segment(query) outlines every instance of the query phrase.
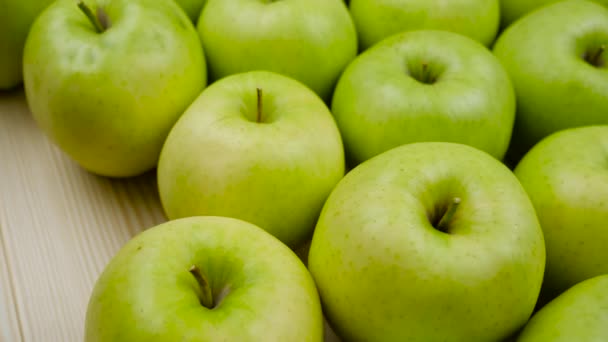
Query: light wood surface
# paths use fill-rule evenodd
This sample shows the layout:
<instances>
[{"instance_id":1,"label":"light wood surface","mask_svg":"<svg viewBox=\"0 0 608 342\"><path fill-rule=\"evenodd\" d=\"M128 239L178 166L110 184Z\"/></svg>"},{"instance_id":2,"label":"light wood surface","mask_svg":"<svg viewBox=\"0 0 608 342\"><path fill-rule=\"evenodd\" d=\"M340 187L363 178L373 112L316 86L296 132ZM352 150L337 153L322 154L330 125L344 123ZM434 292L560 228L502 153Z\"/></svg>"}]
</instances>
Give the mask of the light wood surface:
<instances>
[{"instance_id":1,"label":"light wood surface","mask_svg":"<svg viewBox=\"0 0 608 342\"><path fill-rule=\"evenodd\" d=\"M127 240L142 230L166 221L157 195L154 174L149 174L129 180L112 180L95 176L82 170L47 139L36 126L27 107L23 92L0 93L0 342L34 341L53 342L82 341L86 307L94 282L109 260ZM329 331L325 341L334 341L335 337Z\"/></svg>"}]
</instances>

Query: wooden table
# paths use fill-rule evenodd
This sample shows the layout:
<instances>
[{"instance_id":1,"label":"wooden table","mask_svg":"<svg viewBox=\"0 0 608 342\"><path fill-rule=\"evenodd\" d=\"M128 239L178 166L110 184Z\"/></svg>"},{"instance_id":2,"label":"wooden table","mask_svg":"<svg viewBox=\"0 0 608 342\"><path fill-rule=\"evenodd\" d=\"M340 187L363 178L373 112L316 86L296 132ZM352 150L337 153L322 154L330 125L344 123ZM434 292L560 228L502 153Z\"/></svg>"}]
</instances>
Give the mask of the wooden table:
<instances>
[{"instance_id":1,"label":"wooden table","mask_svg":"<svg viewBox=\"0 0 608 342\"><path fill-rule=\"evenodd\" d=\"M0 93L0 342L26 341L61 342L82 341L87 301L95 281L106 264L125 242L140 231L166 221L160 205L153 173L127 180L111 180L90 174L80 168L48 140L37 127L30 114L22 91ZM336 340L332 333L328 331L326 340Z\"/></svg>"}]
</instances>

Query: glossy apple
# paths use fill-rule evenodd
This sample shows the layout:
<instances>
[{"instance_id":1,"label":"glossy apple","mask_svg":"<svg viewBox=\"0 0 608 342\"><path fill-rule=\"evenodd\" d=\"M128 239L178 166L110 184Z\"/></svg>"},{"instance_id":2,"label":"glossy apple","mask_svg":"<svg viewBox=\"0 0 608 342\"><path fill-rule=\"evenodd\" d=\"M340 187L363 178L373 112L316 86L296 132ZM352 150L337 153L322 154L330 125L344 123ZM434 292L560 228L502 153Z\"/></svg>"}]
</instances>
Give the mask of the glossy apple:
<instances>
[{"instance_id":1,"label":"glossy apple","mask_svg":"<svg viewBox=\"0 0 608 342\"><path fill-rule=\"evenodd\" d=\"M357 55L357 36L355 28L346 6L342 1L330 0L302 0L280 1L256 0L211 0L206 4L198 23L198 30L206 50L211 78L215 80L233 74L257 70L265 70L280 73L300 81L312 89L325 100L329 100L337 79L344 68Z\"/></svg>"},{"instance_id":2,"label":"glossy apple","mask_svg":"<svg viewBox=\"0 0 608 342\"><path fill-rule=\"evenodd\" d=\"M422 30L403 33L390 37L364 53L351 63L340 78L333 97L332 110L343 137L348 157L354 165L390 149L408 143L430 141L443 141L467 144L485 151L500 160L508 147L515 115L515 95L508 76L499 62L485 47L469 38L451 32Z\"/></svg>"},{"instance_id":3,"label":"glossy apple","mask_svg":"<svg viewBox=\"0 0 608 342\"><path fill-rule=\"evenodd\" d=\"M547 252L547 264L543 289L543 297L550 299L577 283L595 276L608 273L608 232L606 225L608 218L608 126L592 126L565 130L553 134L541 141L524 157L514 171L529 195L534 205L544 233Z\"/></svg>"},{"instance_id":4,"label":"glossy apple","mask_svg":"<svg viewBox=\"0 0 608 342\"><path fill-rule=\"evenodd\" d=\"M316 94L299 82L273 72L255 71L226 77L207 88L185 113L171 131L162 151L158 167L158 178L160 197L167 216L171 219L199 215L210 215L234 217L256 224L269 232L291 247L296 248L310 238L318 215L327 196L344 174L344 154L340 134L327 107Z\"/></svg>"},{"instance_id":5,"label":"glossy apple","mask_svg":"<svg viewBox=\"0 0 608 342\"><path fill-rule=\"evenodd\" d=\"M503 27L507 27L511 24L516 20L530 12L536 10L545 6L563 0L500 0L501 10L501 23ZM608 6L608 0L592 0L595 2L603 4Z\"/></svg>"},{"instance_id":6,"label":"glossy apple","mask_svg":"<svg viewBox=\"0 0 608 342\"><path fill-rule=\"evenodd\" d=\"M452 0L448 1L442 0L351 0L350 5L350 10L358 32L361 49L366 49L378 42L392 35L405 31L425 29L445 30L465 35L486 45L490 45L494 40L498 30L500 18L499 9L499 0Z\"/></svg>"},{"instance_id":7,"label":"glossy apple","mask_svg":"<svg viewBox=\"0 0 608 342\"><path fill-rule=\"evenodd\" d=\"M564 129L589 125L608 124L608 51L608 9L598 4L583 0L569 0L546 6L514 23L499 38L494 48L494 52L507 70L515 88L517 100L517 115L512 142L514 153L521 156L543 138L552 133Z\"/></svg>"},{"instance_id":8,"label":"glossy apple","mask_svg":"<svg viewBox=\"0 0 608 342\"><path fill-rule=\"evenodd\" d=\"M393 149L365 162L349 172L333 191L324 206L315 230L309 254L309 268L318 287L326 316L345 341L500 341L511 335L526 323L535 305L542 281L545 259L545 252L542 233L532 205L524 190L510 170L494 158L480 150L461 144L429 142L410 144Z\"/></svg>"},{"instance_id":9,"label":"glossy apple","mask_svg":"<svg viewBox=\"0 0 608 342\"><path fill-rule=\"evenodd\" d=\"M576 284L544 307L534 315L518 338L516 342L569 342L574 341L597 342L605 341L608 334L608 275L601 275Z\"/></svg>"},{"instance_id":10,"label":"glossy apple","mask_svg":"<svg viewBox=\"0 0 608 342\"><path fill-rule=\"evenodd\" d=\"M182 8L194 23L197 21L200 15L203 8L208 0L175 0Z\"/></svg>"},{"instance_id":11,"label":"glossy apple","mask_svg":"<svg viewBox=\"0 0 608 342\"><path fill-rule=\"evenodd\" d=\"M0 6L0 90L10 89L15 87L22 83L22 61L24 44L31 25L41 11L53 1L51 0L1 0Z\"/></svg>"},{"instance_id":12,"label":"glossy apple","mask_svg":"<svg viewBox=\"0 0 608 342\"><path fill-rule=\"evenodd\" d=\"M114 256L96 282L87 309L84 341L89 342L118 342L151 341L163 342L186 341L208 342L217 341L300 341L321 342L323 337L323 320L318 295L311 276L295 254L279 241L256 226L239 220L217 217L194 217L169 222L147 230L132 239Z\"/></svg>"},{"instance_id":13,"label":"glossy apple","mask_svg":"<svg viewBox=\"0 0 608 342\"><path fill-rule=\"evenodd\" d=\"M114 177L125 177L140 174L155 167L164 141L171 127L204 87L206 82L206 69L202 47L194 26L180 8L171 0L110 0L88 1L81 11L77 2L70 0L58 0L46 9L34 23L26 43L24 55L24 71L27 102L38 125L57 145L84 168L94 173Z\"/></svg>"}]
</instances>

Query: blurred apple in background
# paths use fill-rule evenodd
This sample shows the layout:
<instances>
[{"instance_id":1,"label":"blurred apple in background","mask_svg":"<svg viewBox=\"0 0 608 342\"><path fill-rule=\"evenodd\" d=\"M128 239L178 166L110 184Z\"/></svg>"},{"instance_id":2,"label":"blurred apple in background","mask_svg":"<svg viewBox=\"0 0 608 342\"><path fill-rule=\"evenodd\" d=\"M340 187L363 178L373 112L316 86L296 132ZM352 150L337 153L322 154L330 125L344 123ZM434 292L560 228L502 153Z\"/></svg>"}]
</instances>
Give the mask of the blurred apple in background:
<instances>
[{"instance_id":1,"label":"blurred apple in background","mask_svg":"<svg viewBox=\"0 0 608 342\"><path fill-rule=\"evenodd\" d=\"M210 74L214 80L233 74L257 70L266 70L280 73L300 81L312 89L325 100L329 100L337 79L344 68L357 54L357 36L353 22L344 3L336 0L298 0L286 1L250 0L208 0L198 23L198 27L208 59Z\"/></svg>"},{"instance_id":2,"label":"blurred apple in background","mask_svg":"<svg viewBox=\"0 0 608 342\"><path fill-rule=\"evenodd\" d=\"M499 38L493 51L504 65L513 83L517 98L517 113L511 148L513 154L520 157L541 139L554 132L568 128L589 125L608 124L608 22L608 8L595 3L583 0L571 0L556 3L545 7L526 16L509 27Z\"/></svg>"},{"instance_id":3,"label":"blurred apple in background","mask_svg":"<svg viewBox=\"0 0 608 342\"><path fill-rule=\"evenodd\" d=\"M405 145L386 152L356 167L337 185L325 204L315 230L309 255L309 268L320 292L325 313L334 328L345 341L499 341L511 335L524 325L533 311L541 285L545 261L545 252L542 233L532 205L524 190L510 170L490 155L466 145L428 142Z\"/></svg>"},{"instance_id":4,"label":"blurred apple in background","mask_svg":"<svg viewBox=\"0 0 608 342\"><path fill-rule=\"evenodd\" d=\"M162 145L171 127L204 87L206 82L206 67L200 40L193 25L183 11L171 0L103 0L78 3L72 0L58 0L46 9L34 23L26 43L24 55L24 73L27 102L38 125L64 151L84 168L96 174L115 177L133 176L155 168Z\"/></svg>"},{"instance_id":5,"label":"blurred apple in background","mask_svg":"<svg viewBox=\"0 0 608 342\"><path fill-rule=\"evenodd\" d=\"M186 341L266 341L323 342L323 319L318 294L310 274L294 253L276 239L258 227L235 219L216 217L194 217L166 223L150 229L133 238L115 255L97 281L88 305L84 341L89 342L124 342L147 341L165 342Z\"/></svg>"},{"instance_id":6,"label":"blurred apple in background","mask_svg":"<svg viewBox=\"0 0 608 342\"><path fill-rule=\"evenodd\" d=\"M571 342L575 341L586 342L601 342L606 341L608 334L608 275L602 275L577 284L552 301L535 314L520 335L516 342Z\"/></svg>"},{"instance_id":7,"label":"blurred apple in background","mask_svg":"<svg viewBox=\"0 0 608 342\"><path fill-rule=\"evenodd\" d=\"M484 46L469 38L450 32L421 30L392 36L365 52L349 65L340 79L333 97L332 110L343 137L349 162L355 164L402 144L427 141L442 141L464 143L488 152L496 158L501 159L508 147L515 115L515 95L507 75L500 63Z\"/></svg>"},{"instance_id":8,"label":"blurred apple in background","mask_svg":"<svg viewBox=\"0 0 608 342\"><path fill-rule=\"evenodd\" d=\"M208 0L175 0L182 8L194 23L196 23L200 15L203 8Z\"/></svg>"},{"instance_id":9,"label":"blurred apple in background","mask_svg":"<svg viewBox=\"0 0 608 342\"><path fill-rule=\"evenodd\" d=\"M514 171L529 195L534 205L544 233L547 252L547 264L543 289L543 300L548 300L577 283L595 276L608 273L608 176L608 126L594 126L566 130L555 133L541 141L525 156Z\"/></svg>"},{"instance_id":10,"label":"blurred apple in background","mask_svg":"<svg viewBox=\"0 0 608 342\"><path fill-rule=\"evenodd\" d=\"M53 1L51 0L0 0L0 90L10 89L19 85L22 81L22 58L25 41L31 25L39 13Z\"/></svg>"},{"instance_id":11,"label":"blurred apple in background","mask_svg":"<svg viewBox=\"0 0 608 342\"><path fill-rule=\"evenodd\" d=\"M501 24L504 28L508 26L521 17L528 13L553 3L558 2L563 0L500 0L501 10ZM608 0L592 0L601 4L608 5Z\"/></svg>"},{"instance_id":12,"label":"blurred apple in background","mask_svg":"<svg viewBox=\"0 0 608 342\"><path fill-rule=\"evenodd\" d=\"M251 222L263 228L292 248L297 248L311 237L316 220L326 198L345 172L343 147L339 132L328 108L316 94L299 82L273 72L257 71L229 76L213 84L203 92L172 129L163 148L158 167L158 178L160 197L167 216L171 219L200 215L228 216Z\"/></svg>"},{"instance_id":13,"label":"blurred apple in background","mask_svg":"<svg viewBox=\"0 0 608 342\"><path fill-rule=\"evenodd\" d=\"M349 5L352 16L357 28L361 50L366 49L385 38L404 31L427 29L445 30L465 35L486 45L490 45L494 40L498 30L500 18L499 9L499 0L452 0L448 1L442 0L351 0Z\"/></svg>"}]
</instances>

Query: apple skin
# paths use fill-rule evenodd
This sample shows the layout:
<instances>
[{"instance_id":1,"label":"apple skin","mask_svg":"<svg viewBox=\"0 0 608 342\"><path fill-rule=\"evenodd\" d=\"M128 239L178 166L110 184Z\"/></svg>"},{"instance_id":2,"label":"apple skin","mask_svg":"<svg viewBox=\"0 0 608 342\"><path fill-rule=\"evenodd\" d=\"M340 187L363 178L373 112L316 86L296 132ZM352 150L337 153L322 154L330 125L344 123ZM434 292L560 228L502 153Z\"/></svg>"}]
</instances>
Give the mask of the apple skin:
<instances>
[{"instance_id":1,"label":"apple skin","mask_svg":"<svg viewBox=\"0 0 608 342\"><path fill-rule=\"evenodd\" d=\"M197 21L205 4L206 4L207 0L175 0L182 8L194 23Z\"/></svg>"},{"instance_id":2,"label":"apple skin","mask_svg":"<svg viewBox=\"0 0 608 342\"><path fill-rule=\"evenodd\" d=\"M562 0L500 0L501 10L500 9L501 17L501 23L502 27L507 27L515 21L526 14L550 4L557 2ZM608 0L595 0L593 1L601 4L608 5Z\"/></svg>"},{"instance_id":3,"label":"apple skin","mask_svg":"<svg viewBox=\"0 0 608 342\"><path fill-rule=\"evenodd\" d=\"M47 8L34 23L26 43L24 57L25 86L27 102L38 125L59 147L84 168L99 175L114 177L135 176L155 167L164 141L174 123L206 85L206 69L203 51L196 30L185 14L172 0L104 0L86 2L93 8L98 5L105 8L112 26L100 35L73 0L59 0Z\"/></svg>"},{"instance_id":4,"label":"apple skin","mask_svg":"<svg viewBox=\"0 0 608 342\"><path fill-rule=\"evenodd\" d=\"M329 100L336 82L344 68L357 55L357 32L344 2L333 0L294 0L290 1L244 0L210 0L206 5L199 20L197 27L206 51L211 78L215 80L233 74L258 70L265 70L279 73L293 78L303 83L312 89L325 100Z\"/></svg>"},{"instance_id":5,"label":"apple skin","mask_svg":"<svg viewBox=\"0 0 608 342\"><path fill-rule=\"evenodd\" d=\"M514 172L528 193L536 210L545 237L547 253L547 263L543 288L543 297L552 298L575 284L592 277L608 273L608 232L605 227L608 220L608 140L608 126L591 126L570 129L554 133L537 144L520 162Z\"/></svg>"},{"instance_id":6,"label":"apple skin","mask_svg":"<svg viewBox=\"0 0 608 342\"><path fill-rule=\"evenodd\" d=\"M158 180L160 197L167 216L172 219L189 216L206 215L235 217L258 225L294 249L309 239L323 203L337 182L343 177L345 167L343 147L339 132L327 107L317 95L301 83L282 75L264 71L255 71L230 76L214 83L201 94L180 119L171 131L163 148L158 167ZM262 89L262 123L256 122L257 110L256 88Z\"/></svg>"},{"instance_id":7,"label":"apple skin","mask_svg":"<svg viewBox=\"0 0 608 342\"><path fill-rule=\"evenodd\" d=\"M305 267L293 252L273 237L254 225L236 219L217 217L192 217L165 223L147 230L132 239L115 255L96 282L87 309L84 340L88 342L177 341L207 342L220 341L300 341L321 342L323 338L323 318L315 284ZM210 285L217 304L212 310L200 304L200 286L189 271L192 265L198 266ZM221 293L227 293L220 301Z\"/></svg>"},{"instance_id":8,"label":"apple skin","mask_svg":"<svg viewBox=\"0 0 608 342\"><path fill-rule=\"evenodd\" d=\"M607 51L601 56L601 65L597 67L586 62L582 55L596 51L603 45L608 46L608 9L596 3L580 0L570 0L549 5L522 18L509 27L498 39L493 51L501 61L513 82L517 99L517 113L512 142L512 148L516 154L522 155L543 138L556 131L582 126L608 124L608 55Z\"/></svg>"},{"instance_id":9,"label":"apple skin","mask_svg":"<svg viewBox=\"0 0 608 342\"><path fill-rule=\"evenodd\" d=\"M390 149L408 143L430 141L443 141L467 144L485 151L500 160L509 146L516 109L514 90L507 74L499 62L484 46L464 36L444 31L423 30L402 33L388 38L362 54L349 65L338 82L332 102L332 112L343 136L349 163L359 163ZM425 63L436 81L430 85L419 81L422 67Z\"/></svg>"},{"instance_id":10,"label":"apple skin","mask_svg":"<svg viewBox=\"0 0 608 342\"><path fill-rule=\"evenodd\" d=\"M533 316L520 335L517 342L570 342L574 341L595 342L604 342L608 333L608 275L602 275L584 281L575 285L545 306Z\"/></svg>"},{"instance_id":11,"label":"apple skin","mask_svg":"<svg viewBox=\"0 0 608 342\"><path fill-rule=\"evenodd\" d=\"M499 0L452 0L448 1L442 0L351 0L350 5L350 11L356 26L359 36L359 45L364 50L386 38L400 32L425 29L450 31L467 36L488 46L493 42L498 31L500 19Z\"/></svg>"},{"instance_id":12,"label":"apple skin","mask_svg":"<svg viewBox=\"0 0 608 342\"><path fill-rule=\"evenodd\" d=\"M542 233L532 205L524 190L509 169L486 153L466 145L437 142L426 142L401 146L373 158L350 171L332 192L322 210L312 241L308 266L318 287L326 316L338 334L346 341L499 341L511 335L525 324L532 312L541 286L545 257ZM430 224L442 216L453 197L459 197L461 202L444 233Z\"/></svg>"},{"instance_id":13,"label":"apple skin","mask_svg":"<svg viewBox=\"0 0 608 342\"><path fill-rule=\"evenodd\" d=\"M0 52L0 90L12 89L22 83L22 61L24 44L31 25L40 12L50 4L53 0L2 0L0 3Z\"/></svg>"}]
</instances>

